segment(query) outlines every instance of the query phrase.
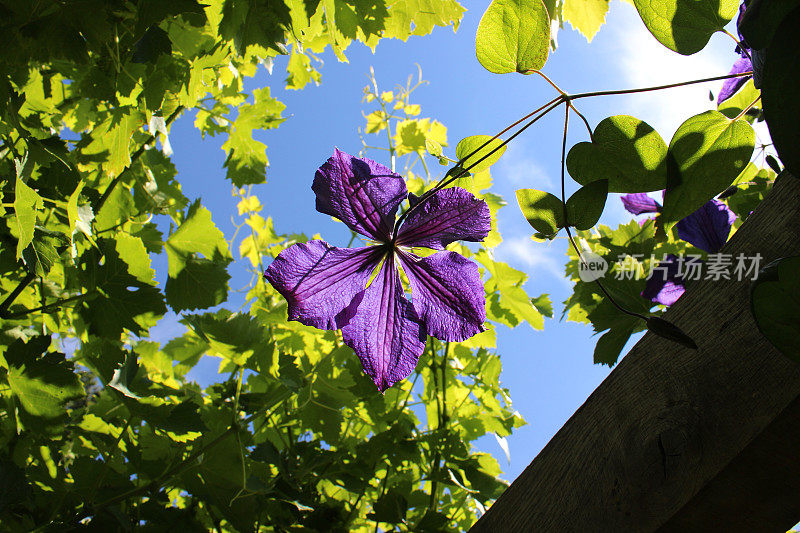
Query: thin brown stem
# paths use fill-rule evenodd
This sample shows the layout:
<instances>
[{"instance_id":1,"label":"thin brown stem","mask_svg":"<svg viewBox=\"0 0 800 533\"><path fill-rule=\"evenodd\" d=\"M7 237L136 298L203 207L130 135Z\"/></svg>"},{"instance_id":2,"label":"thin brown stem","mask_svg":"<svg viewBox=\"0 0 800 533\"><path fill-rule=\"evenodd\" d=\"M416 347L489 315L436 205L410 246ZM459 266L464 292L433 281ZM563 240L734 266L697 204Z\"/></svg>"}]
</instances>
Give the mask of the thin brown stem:
<instances>
[{"instance_id":1,"label":"thin brown stem","mask_svg":"<svg viewBox=\"0 0 800 533\"><path fill-rule=\"evenodd\" d=\"M572 100L591 97L630 94L655 91L702 83L752 75L752 71L748 71L740 74L730 74L700 79L657 86L631 89L596 91L576 94L569 97Z\"/></svg>"}]
</instances>

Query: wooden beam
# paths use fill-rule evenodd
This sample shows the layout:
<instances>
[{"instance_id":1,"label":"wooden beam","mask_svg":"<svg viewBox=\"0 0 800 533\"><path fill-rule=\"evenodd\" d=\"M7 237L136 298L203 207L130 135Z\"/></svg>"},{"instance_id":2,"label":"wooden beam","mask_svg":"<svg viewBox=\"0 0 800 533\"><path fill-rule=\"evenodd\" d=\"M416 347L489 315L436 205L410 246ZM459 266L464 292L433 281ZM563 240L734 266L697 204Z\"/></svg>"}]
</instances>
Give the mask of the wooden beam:
<instances>
[{"instance_id":1,"label":"wooden beam","mask_svg":"<svg viewBox=\"0 0 800 533\"><path fill-rule=\"evenodd\" d=\"M701 347L696 352L647 333L470 531L477 532L528 531L736 531L785 531L800 520L800 366L781 356L757 330L750 312L748 281L697 281L664 316L687 332ZM780 257L800 254L800 181L783 172L766 199L731 238L722 253L753 255L760 252L764 264Z\"/></svg>"}]
</instances>

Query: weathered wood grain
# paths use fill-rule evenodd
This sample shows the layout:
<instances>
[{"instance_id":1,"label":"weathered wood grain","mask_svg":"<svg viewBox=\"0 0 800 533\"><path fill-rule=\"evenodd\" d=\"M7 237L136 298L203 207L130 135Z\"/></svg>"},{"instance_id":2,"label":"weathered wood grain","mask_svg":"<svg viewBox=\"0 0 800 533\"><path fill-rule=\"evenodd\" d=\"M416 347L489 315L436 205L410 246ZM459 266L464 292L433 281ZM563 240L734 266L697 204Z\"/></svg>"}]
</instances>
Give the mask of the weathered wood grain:
<instances>
[{"instance_id":1,"label":"weathered wood grain","mask_svg":"<svg viewBox=\"0 0 800 533\"><path fill-rule=\"evenodd\" d=\"M668 530L673 531L784 531L800 519L799 465L800 367L779 354L757 330L749 310L749 282L733 280L697 281L664 316L687 332L699 345L697 352L647 333L473 528L473 532L532 531L590 531L615 532ZM784 173L777 181L774 189L725 246L723 253L753 255L760 252L765 263L783 256L800 254L800 181Z\"/></svg>"}]
</instances>

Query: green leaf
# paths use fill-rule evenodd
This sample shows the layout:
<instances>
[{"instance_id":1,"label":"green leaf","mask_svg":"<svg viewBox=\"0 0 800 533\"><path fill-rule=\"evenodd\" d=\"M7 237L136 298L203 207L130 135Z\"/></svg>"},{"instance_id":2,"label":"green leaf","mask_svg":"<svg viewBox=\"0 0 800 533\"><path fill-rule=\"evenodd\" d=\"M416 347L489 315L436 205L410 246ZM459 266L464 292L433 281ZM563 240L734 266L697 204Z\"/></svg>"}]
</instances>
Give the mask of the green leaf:
<instances>
[{"instance_id":1,"label":"green leaf","mask_svg":"<svg viewBox=\"0 0 800 533\"><path fill-rule=\"evenodd\" d=\"M53 237L45 234L40 230L36 230L32 242L23 252L23 259L28 271L40 277L47 276L54 264L58 261L59 255L53 243Z\"/></svg>"},{"instance_id":2,"label":"green leaf","mask_svg":"<svg viewBox=\"0 0 800 533\"><path fill-rule=\"evenodd\" d=\"M125 234L120 234L114 239L97 239L98 248L91 248L82 255L79 262L79 277L82 283L94 296L89 300L85 300L78 308L79 312L88 326L89 332L104 337L117 339L125 328L138 335L154 325L158 318L166 312L162 294L155 286L154 272L150 266L150 258L141 240Z\"/></svg>"},{"instance_id":3,"label":"green leaf","mask_svg":"<svg viewBox=\"0 0 800 533\"><path fill-rule=\"evenodd\" d=\"M717 109L726 116L732 119L737 117L741 112L753 103L760 94L759 90L755 88L753 79L750 79L732 96L718 105ZM753 107L758 108L759 104L757 104Z\"/></svg>"},{"instance_id":4,"label":"green leaf","mask_svg":"<svg viewBox=\"0 0 800 533\"><path fill-rule=\"evenodd\" d=\"M400 492L394 489L390 489L373 503L373 512L367 515L368 518L377 522L397 524L405 521L405 517L408 509L408 502L405 496Z\"/></svg>"},{"instance_id":5,"label":"green leaf","mask_svg":"<svg viewBox=\"0 0 800 533\"><path fill-rule=\"evenodd\" d=\"M410 35L428 35L435 26L445 26L452 25L455 31L458 27L461 19L466 9L455 0L394 0L386 3L390 6L383 33L383 38L394 38L406 41ZM369 40L367 44L373 46L375 41ZM368 3L369 7L375 3Z\"/></svg>"},{"instance_id":6,"label":"green leaf","mask_svg":"<svg viewBox=\"0 0 800 533\"><path fill-rule=\"evenodd\" d=\"M210 260L189 255L184 266L176 276L168 278L165 288L166 301L175 312L186 310L205 309L219 304L227 300L229 274L226 269L228 261L224 260Z\"/></svg>"},{"instance_id":7,"label":"green leaf","mask_svg":"<svg viewBox=\"0 0 800 533\"><path fill-rule=\"evenodd\" d=\"M407 119L400 121L396 124L396 133L393 139L397 156L413 152L426 152L427 143L433 141L445 146L447 145L446 128L441 122L427 118L422 119Z\"/></svg>"},{"instance_id":8,"label":"green leaf","mask_svg":"<svg viewBox=\"0 0 800 533\"><path fill-rule=\"evenodd\" d=\"M618 360L622 350L632 334L632 329L620 328L615 328L608 331L599 338L594 351L594 364L603 364L612 367Z\"/></svg>"},{"instance_id":9,"label":"green leaf","mask_svg":"<svg viewBox=\"0 0 800 533\"><path fill-rule=\"evenodd\" d=\"M608 180L598 180L589 183L574 193L566 202L567 219L566 224L574 226L579 230L588 230L596 224L601 216L606 202L608 191Z\"/></svg>"},{"instance_id":10,"label":"green leaf","mask_svg":"<svg viewBox=\"0 0 800 533\"><path fill-rule=\"evenodd\" d=\"M668 321L656 316L652 316L647 319L646 324L647 329L654 334L682 345L689 348L696 350L697 346L693 339L683 332L680 328Z\"/></svg>"},{"instance_id":11,"label":"green leaf","mask_svg":"<svg viewBox=\"0 0 800 533\"><path fill-rule=\"evenodd\" d=\"M498 161L505 151L507 146L502 144L502 140L498 139L491 140L493 136L483 135L474 135L463 139L456 145L456 157L461 160L476 150L479 150L472 155L461 164L463 168L467 169L474 174L486 169ZM480 148L483 144L489 142L485 147ZM486 158L476 164L475 163L486 156Z\"/></svg>"},{"instance_id":12,"label":"green leaf","mask_svg":"<svg viewBox=\"0 0 800 533\"><path fill-rule=\"evenodd\" d=\"M243 365L252 356L258 352L268 349L268 344L264 328L251 316L232 312L223 309L214 313L208 313L201 315L185 315L182 322L190 327L196 335L209 344L211 354L228 359L238 365Z\"/></svg>"},{"instance_id":13,"label":"green leaf","mask_svg":"<svg viewBox=\"0 0 800 533\"><path fill-rule=\"evenodd\" d=\"M771 137L778 155L786 168L796 176L800 176L800 120L800 100L797 95L797 89L800 85L800 48L797 43L797 38L800 33L800 8L797 8L783 21L767 51L763 69L761 87L764 113Z\"/></svg>"},{"instance_id":14,"label":"green leaf","mask_svg":"<svg viewBox=\"0 0 800 533\"><path fill-rule=\"evenodd\" d=\"M103 169L108 176L115 177L131 164L130 141L135 131L139 130L144 124L144 114L137 109L130 107L121 107L113 109L108 118L93 129L87 144L83 146L83 141L78 145L82 147L80 156L89 160L101 159Z\"/></svg>"},{"instance_id":15,"label":"green leaf","mask_svg":"<svg viewBox=\"0 0 800 533\"><path fill-rule=\"evenodd\" d=\"M94 214L90 204L77 205L85 182L80 182L68 199L67 205L67 209L70 233L71 239L78 230L85 235L91 237L92 233L91 224L94 219Z\"/></svg>"},{"instance_id":16,"label":"green leaf","mask_svg":"<svg viewBox=\"0 0 800 533\"><path fill-rule=\"evenodd\" d=\"M477 259L486 267L491 277L485 284L486 293L493 295L490 299L490 309L487 310L489 315L493 315L494 319L513 327L524 321L528 322L533 328L539 330L543 329L543 318L542 314L524 290L523 286L527 278L526 274L517 270L502 262L491 259L484 251L477 255Z\"/></svg>"},{"instance_id":17,"label":"green leaf","mask_svg":"<svg viewBox=\"0 0 800 533\"><path fill-rule=\"evenodd\" d=\"M776 260L766 266L759 274L759 278L752 283L750 301L751 309L757 326L763 335L783 354L796 362L800 362L800 291L800 255Z\"/></svg>"},{"instance_id":18,"label":"green leaf","mask_svg":"<svg viewBox=\"0 0 800 533\"><path fill-rule=\"evenodd\" d=\"M270 87L253 90L254 104L243 104L238 107L238 116L232 125L229 136L222 148L228 154L225 163L227 170L227 177L237 188L245 185L264 183L268 164L266 153L266 145L254 139L252 135L254 129L275 129L285 120L281 115L286 106L276 99L270 96Z\"/></svg>"},{"instance_id":19,"label":"green leaf","mask_svg":"<svg viewBox=\"0 0 800 533\"><path fill-rule=\"evenodd\" d=\"M564 215L564 204L560 199L549 193L533 189L518 189L516 192L517 200L523 214L533 228L538 232L549 237L554 236L561 228L565 226Z\"/></svg>"},{"instance_id":20,"label":"green leaf","mask_svg":"<svg viewBox=\"0 0 800 533\"><path fill-rule=\"evenodd\" d=\"M548 318L553 318L553 311L552 302L548 294L542 294L537 297L531 299L532 304L540 313Z\"/></svg>"},{"instance_id":21,"label":"green leaf","mask_svg":"<svg viewBox=\"0 0 800 533\"><path fill-rule=\"evenodd\" d=\"M750 47L756 50L762 50L771 45L774 35L782 35L791 39L791 35L787 36L779 27L781 23L794 17L796 20L796 15L789 15L792 11L800 6L800 0L783 0L779 1L762 1L758 3L757 9L747 9L738 29ZM790 48L797 48L793 44ZM789 48L784 50L789 53Z\"/></svg>"},{"instance_id":22,"label":"green leaf","mask_svg":"<svg viewBox=\"0 0 800 533\"><path fill-rule=\"evenodd\" d=\"M5 358L8 365L8 385L24 411L48 425L57 424L65 419L67 414L65 407L66 402L80 398L84 395L84 389L74 371L72 364L66 360L63 354L46 351L50 344L50 338L45 336L32 339L25 343L18 339L7 348Z\"/></svg>"},{"instance_id":23,"label":"green leaf","mask_svg":"<svg viewBox=\"0 0 800 533\"><path fill-rule=\"evenodd\" d=\"M692 213L730 185L748 163L753 152L755 136L753 129L745 120L732 121L717 111L708 111L687 119L675 133L669 146L669 174L663 209L660 218L666 230L671 229L678 221Z\"/></svg>"},{"instance_id":24,"label":"green leaf","mask_svg":"<svg viewBox=\"0 0 800 533\"><path fill-rule=\"evenodd\" d=\"M500 74L514 72L526 74L541 69L547 61L550 43L550 16L542 0L493 0L481 18L476 35L476 51L477 57L482 66L491 72Z\"/></svg>"},{"instance_id":25,"label":"green leaf","mask_svg":"<svg viewBox=\"0 0 800 533\"><path fill-rule=\"evenodd\" d=\"M604 23L609 7L609 0L566 0L563 6L562 11L563 19L569 22L577 30L590 42Z\"/></svg>"},{"instance_id":26,"label":"green leaf","mask_svg":"<svg viewBox=\"0 0 800 533\"><path fill-rule=\"evenodd\" d=\"M18 234L18 238L16 252L16 259L21 258L23 250L32 242L34 234L34 228L36 221L36 211L43 208L43 200L39 194L22 181L19 175L17 175L15 186L15 197L14 204L16 230Z\"/></svg>"},{"instance_id":27,"label":"green leaf","mask_svg":"<svg viewBox=\"0 0 800 533\"><path fill-rule=\"evenodd\" d=\"M225 0L223 6L219 29L220 35L227 40L232 40L239 55L244 56L248 47L255 45L280 51L279 43L285 42L285 30L290 27L290 12L285 2L272 2L264 0L253 1L245 0Z\"/></svg>"},{"instance_id":28,"label":"green leaf","mask_svg":"<svg viewBox=\"0 0 800 533\"><path fill-rule=\"evenodd\" d=\"M210 212L200 204L199 200L191 205L182 224L170 235L165 244L169 262L168 277L175 278L183 270L192 254L200 254L209 260L227 260L231 258L227 243L223 234L213 223Z\"/></svg>"},{"instance_id":29,"label":"green leaf","mask_svg":"<svg viewBox=\"0 0 800 533\"><path fill-rule=\"evenodd\" d=\"M582 142L573 146L568 153L566 164L570 176L582 185L601 179L609 179L608 191L619 193L650 192L663 189L666 185L667 177L666 157L668 148L660 135L646 123L634 117L625 115L617 115L605 119L598 124L593 133L593 142Z\"/></svg>"},{"instance_id":30,"label":"green leaf","mask_svg":"<svg viewBox=\"0 0 800 533\"><path fill-rule=\"evenodd\" d=\"M703 49L709 40L712 34L723 29L736 13L739 5L739 0L633 0L641 18L652 35L666 47L683 55L691 55Z\"/></svg>"}]
</instances>

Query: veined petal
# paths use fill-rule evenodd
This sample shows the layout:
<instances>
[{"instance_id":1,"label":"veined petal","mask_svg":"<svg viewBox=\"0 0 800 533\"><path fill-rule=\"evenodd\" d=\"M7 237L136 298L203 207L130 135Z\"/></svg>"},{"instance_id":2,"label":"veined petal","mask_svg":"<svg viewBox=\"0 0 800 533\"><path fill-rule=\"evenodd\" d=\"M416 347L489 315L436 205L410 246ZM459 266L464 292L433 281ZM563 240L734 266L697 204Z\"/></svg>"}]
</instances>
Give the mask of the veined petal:
<instances>
[{"instance_id":1,"label":"veined petal","mask_svg":"<svg viewBox=\"0 0 800 533\"><path fill-rule=\"evenodd\" d=\"M403 178L386 167L367 158L360 159L335 149L334 154L316 172L312 188L316 195L316 209L321 212L333 216L348 225L352 230L379 241L388 242L393 228L395 214L398 207L407 195L407 189Z\"/></svg>"},{"instance_id":2,"label":"veined petal","mask_svg":"<svg viewBox=\"0 0 800 533\"><path fill-rule=\"evenodd\" d=\"M735 214L722 202L712 199L690 215L679 221L676 225L676 231L678 238L688 242L701 249L710 253L717 253L727 241L731 227L736 218Z\"/></svg>"},{"instance_id":3,"label":"veined petal","mask_svg":"<svg viewBox=\"0 0 800 533\"><path fill-rule=\"evenodd\" d=\"M379 272L367 289L358 298L357 310L349 321L342 329L343 341L353 349L361 361L364 372L373 380L379 390L383 392L394 383L407 377L414 369L425 346L426 336L424 328L410 303L405 297L395 263L394 255L389 254Z\"/></svg>"},{"instance_id":4,"label":"veined petal","mask_svg":"<svg viewBox=\"0 0 800 533\"><path fill-rule=\"evenodd\" d=\"M367 247L355 249L333 247L320 240L313 240L306 243L295 244L280 253L266 270L265 277L288 301L288 318L321 329L340 329L352 315L347 310L354 298L365 288L370 275L386 250L379 247Z\"/></svg>"},{"instance_id":5,"label":"veined petal","mask_svg":"<svg viewBox=\"0 0 800 533\"><path fill-rule=\"evenodd\" d=\"M645 193L630 193L621 197L621 200L626 210L635 215L646 213L656 213L660 211L661 205L655 200Z\"/></svg>"},{"instance_id":6,"label":"veined petal","mask_svg":"<svg viewBox=\"0 0 800 533\"><path fill-rule=\"evenodd\" d=\"M483 323L486 319L484 287L481 281L478 265L455 252L445 251L424 258L420 258L404 252L399 252L400 261L409 280L412 292L412 303L418 315L426 325L428 334L444 341L463 341L484 330Z\"/></svg>"},{"instance_id":7,"label":"veined petal","mask_svg":"<svg viewBox=\"0 0 800 533\"><path fill-rule=\"evenodd\" d=\"M717 103L718 105L732 96L749 80L751 76L740 77L726 79L718 95ZM753 70L753 66L749 57L740 57L733 65L730 74L740 74Z\"/></svg>"},{"instance_id":8,"label":"veined petal","mask_svg":"<svg viewBox=\"0 0 800 533\"><path fill-rule=\"evenodd\" d=\"M678 274L680 267L677 256L672 254L668 254L665 261L659 263L652 277L648 279L645 288L640 295L653 302L668 306L673 305L685 291L685 280Z\"/></svg>"},{"instance_id":9,"label":"veined petal","mask_svg":"<svg viewBox=\"0 0 800 533\"><path fill-rule=\"evenodd\" d=\"M460 187L453 187L437 191L422 205L409 215L398 232L398 244L406 246L419 246L442 250L450 243L459 240L481 242L489 233L491 224L490 211L485 201L477 199L473 194Z\"/></svg>"}]
</instances>

